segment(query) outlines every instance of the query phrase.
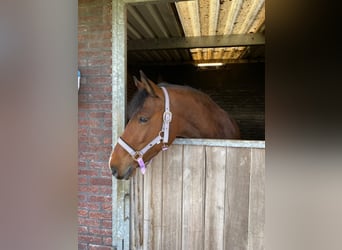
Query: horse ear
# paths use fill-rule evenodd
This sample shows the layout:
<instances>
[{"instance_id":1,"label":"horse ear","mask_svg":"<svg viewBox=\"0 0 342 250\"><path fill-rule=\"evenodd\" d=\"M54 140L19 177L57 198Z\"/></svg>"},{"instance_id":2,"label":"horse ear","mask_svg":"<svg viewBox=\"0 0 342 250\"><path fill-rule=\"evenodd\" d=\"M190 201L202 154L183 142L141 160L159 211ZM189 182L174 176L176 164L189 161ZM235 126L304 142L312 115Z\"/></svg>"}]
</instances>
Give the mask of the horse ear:
<instances>
[{"instance_id":1,"label":"horse ear","mask_svg":"<svg viewBox=\"0 0 342 250\"><path fill-rule=\"evenodd\" d=\"M154 82L147 78L147 77L140 69L140 75L141 81L139 83L144 85L144 87L149 94L150 95L154 97L156 97L159 90L159 88Z\"/></svg>"},{"instance_id":2,"label":"horse ear","mask_svg":"<svg viewBox=\"0 0 342 250\"><path fill-rule=\"evenodd\" d=\"M144 88L144 84L138 80L134 75L133 77L135 85L138 89L139 90L145 89Z\"/></svg>"}]
</instances>

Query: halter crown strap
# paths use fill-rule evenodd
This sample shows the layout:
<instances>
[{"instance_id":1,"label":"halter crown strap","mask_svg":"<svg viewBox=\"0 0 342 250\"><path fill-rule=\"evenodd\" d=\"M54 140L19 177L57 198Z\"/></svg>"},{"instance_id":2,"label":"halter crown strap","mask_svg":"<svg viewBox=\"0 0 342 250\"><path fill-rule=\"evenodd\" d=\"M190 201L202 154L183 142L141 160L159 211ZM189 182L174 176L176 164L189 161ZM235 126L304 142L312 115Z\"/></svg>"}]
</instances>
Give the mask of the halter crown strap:
<instances>
[{"instance_id":1,"label":"halter crown strap","mask_svg":"<svg viewBox=\"0 0 342 250\"><path fill-rule=\"evenodd\" d=\"M162 130L164 133L163 138L163 142L164 144L168 143L169 135L169 123L171 122L172 118L172 114L170 110L170 105L169 96L167 91L165 87L161 87L164 93L165 101L165 110L163 114L163 125Z\"/></svg>"},{"instance_id":2,"label":"halter crown strap","mask_svg":"<svg viewBox=\"0 0 342 250\"><path fill-rule=\"evenodd\" d=\"M131 146L126 143L121 137L119 137L118 142L132 157L135 161L137 161L140 167L142 174L144 174L146 169L145 163L144 163L143 159L143 155L150 149L155 145L161 143L159 142L163 141L163 150L166 150L169 137L169 125L172 120L172 114L170 110L170 102L168 93L165 87L160 87L163 91L165 99L164 111L163 116L163 122L161 130L157 136L149 143L142 149L139 151L134 150Z\"/></svg>"}]
</instances>

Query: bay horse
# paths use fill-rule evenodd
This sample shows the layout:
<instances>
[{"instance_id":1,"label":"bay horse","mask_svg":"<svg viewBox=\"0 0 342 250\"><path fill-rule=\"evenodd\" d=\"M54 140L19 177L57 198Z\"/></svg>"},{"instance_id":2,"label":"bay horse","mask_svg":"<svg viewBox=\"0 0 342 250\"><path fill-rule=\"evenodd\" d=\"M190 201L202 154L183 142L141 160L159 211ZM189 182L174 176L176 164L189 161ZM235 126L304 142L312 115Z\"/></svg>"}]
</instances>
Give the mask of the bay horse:
<instances>
[{"instance_id":1,"label":"bay horse","mask_svg":"<svg viewBox=\"0 0 342 250\"><path fill-rule=\"evenodd\" d=\"M191 87L171 84L162 83L157 85L151 80L140 70L140 81L133 75L134 82L138 90L135 94L130 103L128 109L128 116L129 120L122 135L113 149L109 161L109 166L112 170L112 174L118 179L127 179L135 173L136 168L140 168L143 175L145 172L146 164L161 151L167 149L177 137L188 138L236 139L240 139L240 131L235 121L206 94Z\"/></svg>"}]
</instances>

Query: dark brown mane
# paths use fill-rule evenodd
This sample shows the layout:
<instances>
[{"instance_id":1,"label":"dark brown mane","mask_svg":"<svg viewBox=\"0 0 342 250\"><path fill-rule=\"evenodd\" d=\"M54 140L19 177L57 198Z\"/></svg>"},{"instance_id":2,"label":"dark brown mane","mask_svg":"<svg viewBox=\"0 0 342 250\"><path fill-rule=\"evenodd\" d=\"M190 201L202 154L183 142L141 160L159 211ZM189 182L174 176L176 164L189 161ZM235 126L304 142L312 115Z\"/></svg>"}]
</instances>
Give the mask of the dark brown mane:
<instances>
[{"instance_id":1,"label":"dark brown mane","mask_svg":"<svg viewBox=\"0 0 342 250\"><path fill-rule=\"evenodd\" d=\"M141 90L135 93L133 97L128 106L128 119L130 119L143 105L143 104L148 96L148 94L146 90L144 89L145 90Z\"/></svg>"}]
</instances>

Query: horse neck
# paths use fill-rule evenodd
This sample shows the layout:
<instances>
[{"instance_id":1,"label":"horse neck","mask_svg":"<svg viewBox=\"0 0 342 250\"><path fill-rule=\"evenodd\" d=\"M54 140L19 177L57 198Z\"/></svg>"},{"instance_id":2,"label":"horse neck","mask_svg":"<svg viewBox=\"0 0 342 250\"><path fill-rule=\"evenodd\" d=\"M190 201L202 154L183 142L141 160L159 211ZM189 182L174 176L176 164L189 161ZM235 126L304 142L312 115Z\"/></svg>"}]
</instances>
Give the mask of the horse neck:
<instances>
[{"instance_id":1,"label":"horse neck","mask_svg":"<svg viewBox=\"0 0 342 250\"><path fill-rule=\"evenodd\" d=\"M219 138L223 136L222 125L220 121L227 116L214 102L196 91L185 89L179 89L171 93L171 109L176 120L174 125L175 127L175 132L177 137L191 138Z\"/></svg>"}]
</instances>

